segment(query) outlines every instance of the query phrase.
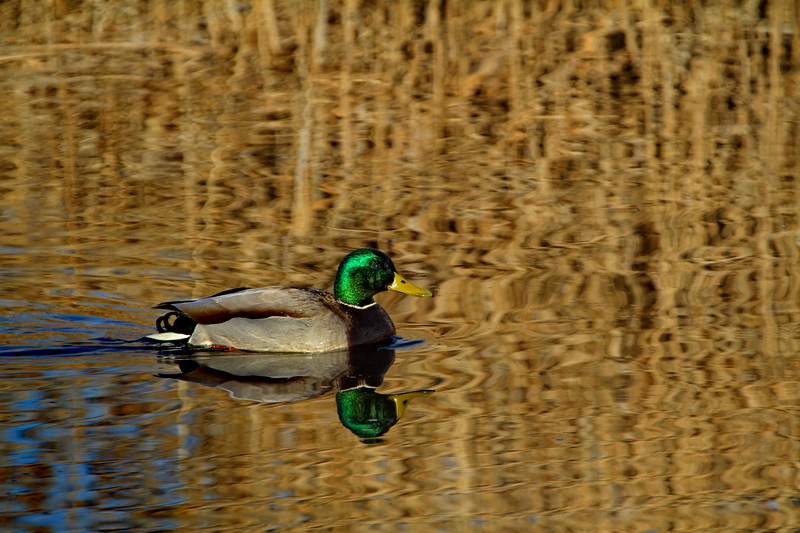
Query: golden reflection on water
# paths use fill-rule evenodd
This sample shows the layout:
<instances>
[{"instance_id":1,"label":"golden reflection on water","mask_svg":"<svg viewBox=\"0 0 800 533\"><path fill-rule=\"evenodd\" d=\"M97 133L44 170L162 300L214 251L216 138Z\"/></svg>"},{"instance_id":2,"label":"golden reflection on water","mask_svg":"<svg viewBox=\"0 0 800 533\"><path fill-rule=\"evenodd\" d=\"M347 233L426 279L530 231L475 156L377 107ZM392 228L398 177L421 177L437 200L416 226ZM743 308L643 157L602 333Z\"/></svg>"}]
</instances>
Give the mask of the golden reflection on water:
<instances>
[{"instance_id":1,"label":"golden reflection on water","mask_svg":"<svg viewBox=\"0 0 800 533\"><path fill-rule=\"evenodd\" d=\"M261 2L208 2L119 2L98 12L90 2L4 2L0 7L0 91L1 300L9 318L50 311L139 322L148 330L156 314L144 310L154 303L240 286L295 285L330 288L337 263L351 249L370 245L388 252L405 275L436 292L430 302L381 295L402 336L428 342L400 353L382 392L434 389L378 446L356 445L325 396L289 406L246 403L189 382L159 393L180 405L154 420L136 420L166 459L178 455L181 498L171 507L156 498L150 504L188 529L235 530L273 524L395 531L398 527L485 530L786 530L800 522L797 502L800 377L798 358L798 11L791 2L729 7L726 3L580 8L568 2L529 6L520 2L335 4ZM47 391L47 379L29 386ZM4 343L18 338L2 330Z\"/></svg>"}]
</instances>

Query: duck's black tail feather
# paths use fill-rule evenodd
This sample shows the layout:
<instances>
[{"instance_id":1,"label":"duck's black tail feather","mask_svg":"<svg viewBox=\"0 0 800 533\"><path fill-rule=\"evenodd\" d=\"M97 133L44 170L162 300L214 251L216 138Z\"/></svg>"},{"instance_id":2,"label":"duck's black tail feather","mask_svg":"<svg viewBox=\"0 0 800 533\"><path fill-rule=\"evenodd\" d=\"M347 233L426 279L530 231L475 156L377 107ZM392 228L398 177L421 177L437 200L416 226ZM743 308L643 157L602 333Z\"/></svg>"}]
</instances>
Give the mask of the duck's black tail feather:
<instances>
[{"instance_id":1,"label":"duck's black tail feather","mask_svg":"<svg viewBox=\"0 0 800 533\"><path fill-rule=\"evenodd\" d=\"M156 327L159 333L170 332L191 335L195 328L196 322L182 313L175 311L170 311L156 320Z\"/></svg>"}]
</instances>

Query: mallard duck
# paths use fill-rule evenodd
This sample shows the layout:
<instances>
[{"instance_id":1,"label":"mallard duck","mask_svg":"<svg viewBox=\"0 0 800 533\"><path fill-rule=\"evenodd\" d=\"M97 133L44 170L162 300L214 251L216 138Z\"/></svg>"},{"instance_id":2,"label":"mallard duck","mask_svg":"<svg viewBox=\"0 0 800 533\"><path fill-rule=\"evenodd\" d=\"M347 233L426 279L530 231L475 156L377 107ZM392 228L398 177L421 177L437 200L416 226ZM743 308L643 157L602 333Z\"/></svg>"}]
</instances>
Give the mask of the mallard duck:
<instances>
[{"instance_id":1,"label":"mallard duck","mask_svg":"<svg viewBox=\"0 0 800 533\"><path fill-rule=\"evenodd\" d=\"M156 321L159 333L145 337L154 341L184 342L193 347L225 347L242 350L265 352L319 353L377 343L388 339L395 334L395 326L386 312L372 297L379 292L390 290L414 296L433 296L431 292L411 284L398 273L391 259L384 253L375 249L363 248L351 252L342 259L335 278L333 294L319 289L284 287L244 288L228 290L205 298L160 303L156 308L170 310Z\"/></svg>"}]
</instances>

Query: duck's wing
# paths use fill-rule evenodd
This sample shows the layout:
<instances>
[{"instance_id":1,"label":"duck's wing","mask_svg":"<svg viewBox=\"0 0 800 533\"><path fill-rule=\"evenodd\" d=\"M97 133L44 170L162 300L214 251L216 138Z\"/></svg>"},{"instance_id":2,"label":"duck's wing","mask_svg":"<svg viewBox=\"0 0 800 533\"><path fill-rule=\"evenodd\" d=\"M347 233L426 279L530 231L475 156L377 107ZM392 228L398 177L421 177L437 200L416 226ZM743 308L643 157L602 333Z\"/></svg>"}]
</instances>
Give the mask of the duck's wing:
<instances>
[{"instance_id":1,"label":"duck's wing","mask_svg":"<svg viewBox=\"0 0 800 533\"><path fill-rule=\"evenodd\" d=\"M271 317L310 318L329 312L336 301L331 294L321 290L283 287L265 287L253 289L232 289L212 296L191 300L181 300L162 303L155 307L179 312L201 325L220 324L235 318L266 319Z\"/></svg>"}]
</instances>

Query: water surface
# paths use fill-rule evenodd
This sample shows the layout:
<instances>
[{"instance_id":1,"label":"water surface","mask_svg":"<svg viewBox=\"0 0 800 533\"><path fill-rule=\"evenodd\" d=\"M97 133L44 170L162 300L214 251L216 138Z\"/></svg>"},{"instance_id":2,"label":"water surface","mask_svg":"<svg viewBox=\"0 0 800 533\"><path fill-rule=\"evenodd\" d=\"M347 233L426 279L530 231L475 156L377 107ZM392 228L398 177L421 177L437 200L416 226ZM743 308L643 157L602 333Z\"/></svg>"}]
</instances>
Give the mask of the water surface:
<instances>
[{"instance_id":1,"label":"water surface","mask_svg":"<svg viewBox=\"0 0 800 533\"><path fill-rule=\"evenodd\" d=\"M531 7L515 1L418 6L406 2L295 7L291 2L115 2L0 3L0 117L0 486L0 528L11 531L248 531L318 529L344 531L796 531L800 518L800 431L798 147L798 15L791 2L730 7L725 2L678 6L586 8L566 2ZM244 286L289 285L330 289L338 262L348 251L368 245L388 252L405 278L436 293L433 299L378 295L399 328L395 346L354 359L350 353L278 363L255 354L193 355L140 342L154 328L156 303ZM395 395L431 389L398 410Z\"/></svg>"}]
</instances>

